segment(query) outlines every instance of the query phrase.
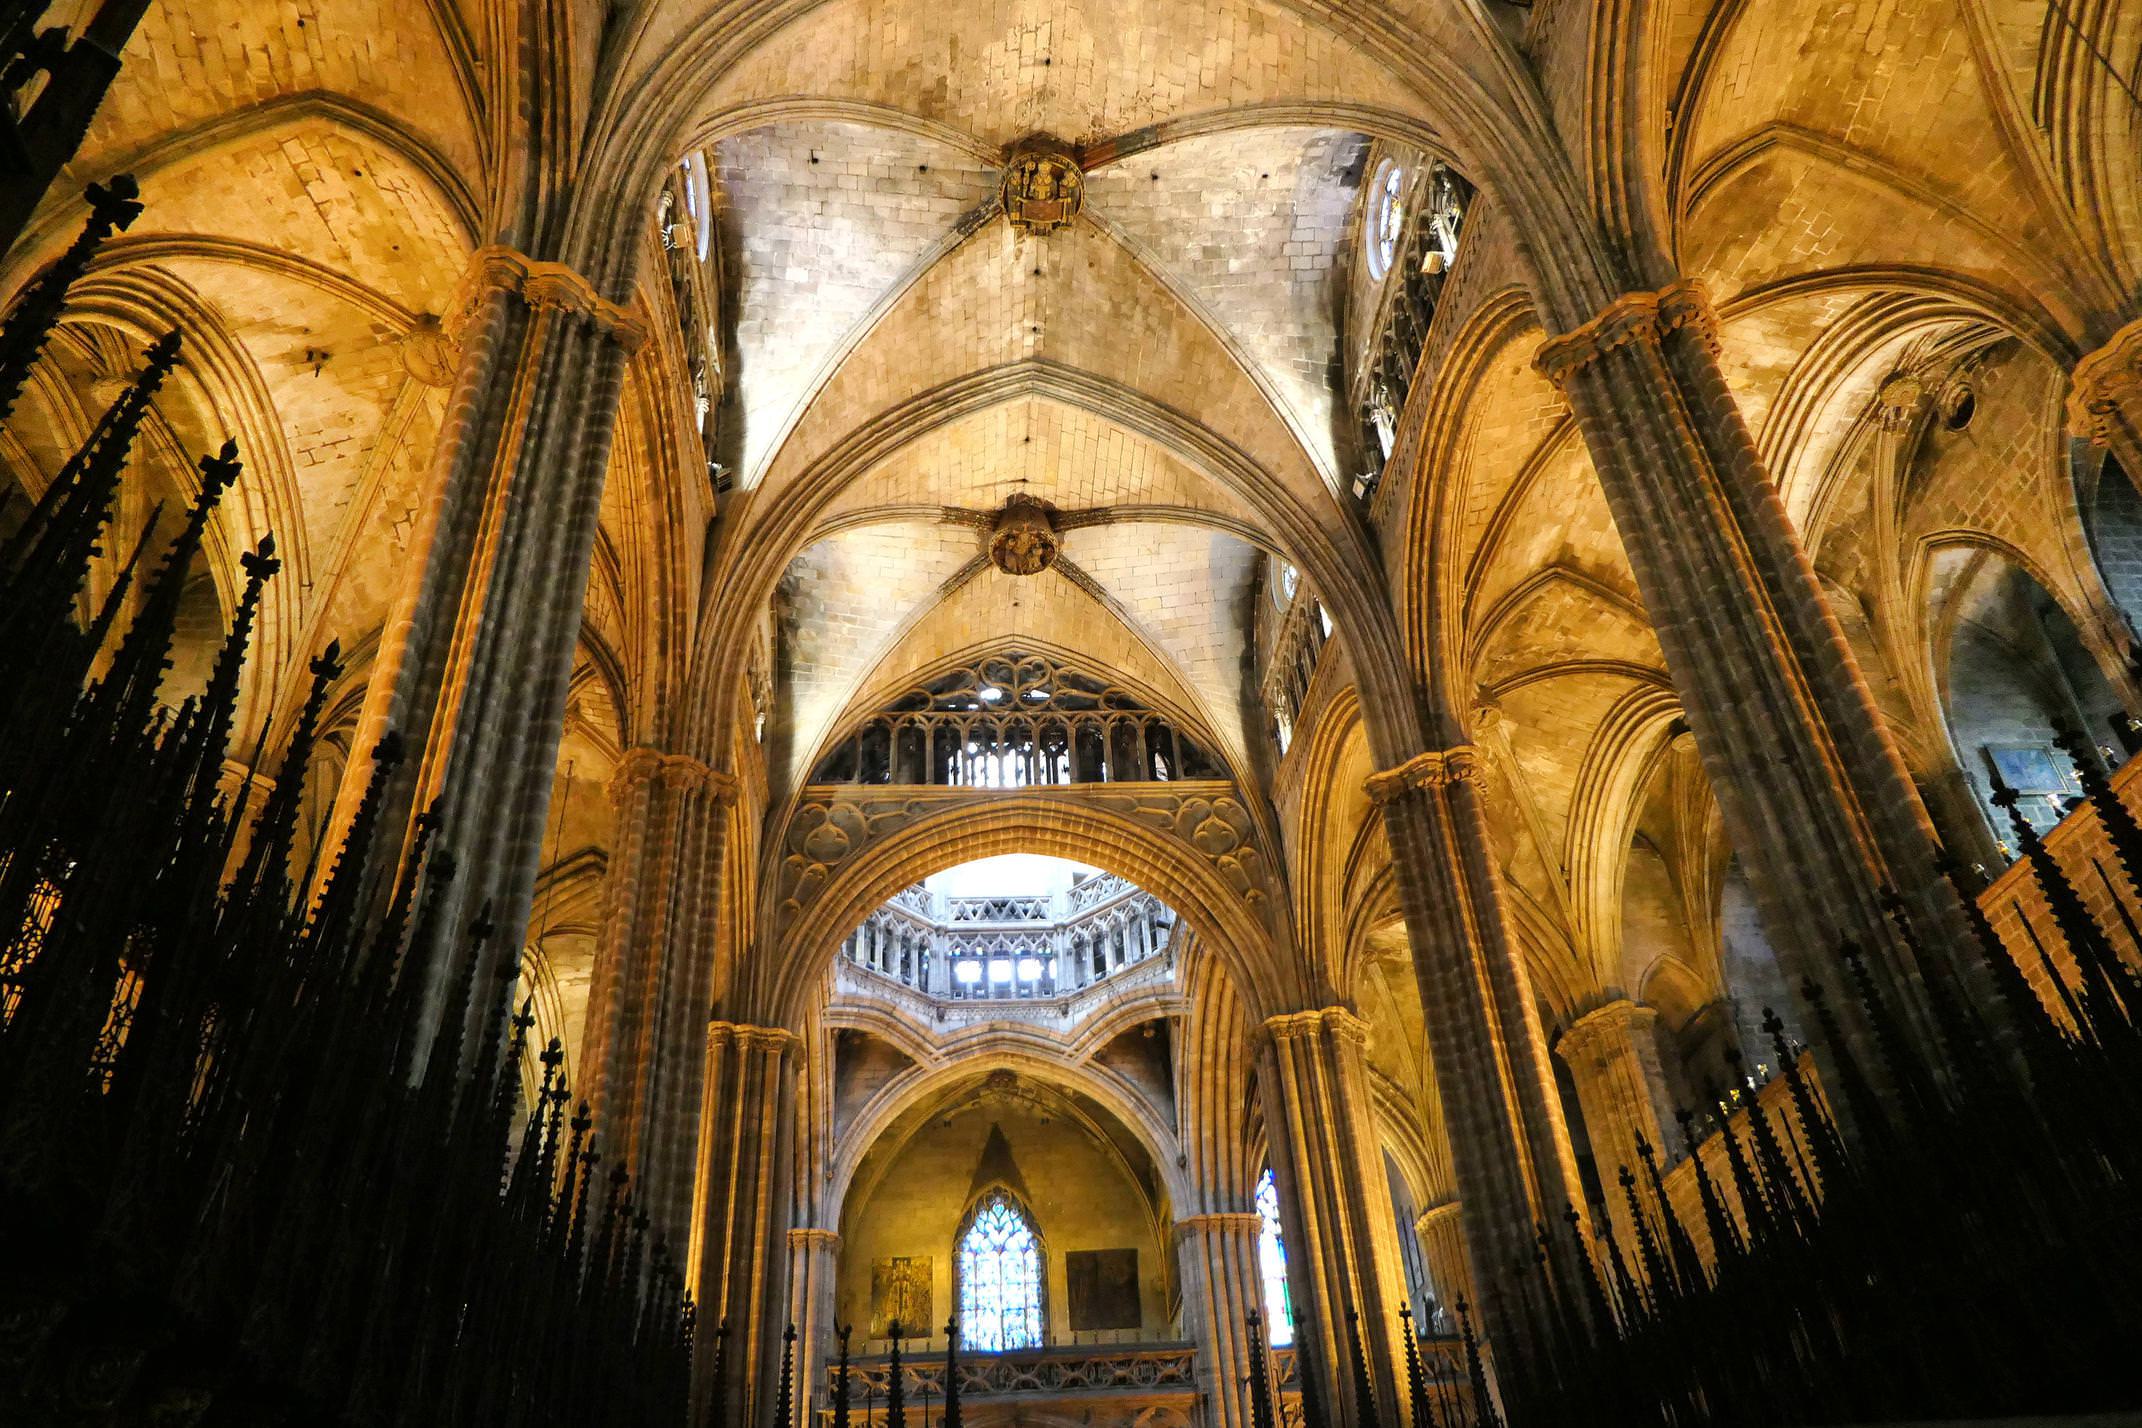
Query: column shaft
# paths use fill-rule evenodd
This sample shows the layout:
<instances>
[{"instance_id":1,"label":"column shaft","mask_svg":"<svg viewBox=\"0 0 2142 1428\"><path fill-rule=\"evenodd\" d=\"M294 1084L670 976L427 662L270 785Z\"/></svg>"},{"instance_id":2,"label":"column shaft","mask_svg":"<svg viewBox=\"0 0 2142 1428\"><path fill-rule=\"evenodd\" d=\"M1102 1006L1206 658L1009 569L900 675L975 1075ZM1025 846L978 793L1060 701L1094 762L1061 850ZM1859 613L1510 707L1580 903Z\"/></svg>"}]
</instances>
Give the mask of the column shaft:
<instances>
[{"instance_id":1,"label":"column shaft","mask_svg":"<svg viewBox=\"0 0 2142 1428\"><path fill-rule=\"evenodd\" d=\"M1370 793L1383 808L1422 1004L1462 1210L1478 1313L1490 1340L1531 1333L1513 1275L1533 1273L1536 1224L1556 1223L1566 1204L1578 1199L1575 1165L1528 979L1503 917L1498 878L1489 853L1472 749L1424 754L1370 781Z\"/></svg>"},{"instance_id":2,"label":"column shaft","mask_svg":"<svg viewBox=\"0 0 2142 1428\"><path fill-rule=\"evenodd\" d=\"M1334 1007L1269 1018L1258 1078L1280 1198L1302 1372L1318 1372L1336 1422L1361 1422L1350 1364L1354 1345L1348 1312L1356 1313L1379 1414L1384 1423L1405 1422L1398 1309L1408 1301L1385 1165L1373 1127L1368 1076L1362 1052L1366 1027L1350 1011Z\"/></svg>"},{"instance_id":3,"label":"column shaft","mask_svg":"<svg viewBox=\"0 0 2142 1428\"><path fill-rule=\"evenodd\" d=\"M584 1092L591 1100L609 1155L632 1170L642 1206L674 1245L688 1228L695 1152L694 1121L705 1071L704 1028L713 997L716 959L713 936L734 780L691 758L636 748L623 757L610 783L618 827L603 930L590 991Z\"/></svg>"},{"instance_id":4,"label":"column shaft","mask_svg":"<svg viewBox=\"0 0 2142 1428\"><path fill-rule=\"evenodd\" d=\"M405 582L384 630L334 827L347 827L379 737L391 728L405 736L409 757L391 784L381 820L385 839L405 836L412 814L437 800L442 820L437 844L457 861L430 953L434 1018L469 965L467 930L479 909L488 908L493 927L478 973L470 1029L490 1034L492 971L517 959L530 909L624 370L646 331L641 319L599 296L572 270L498 247L478 253L447 331L459 342L459 368Z\"/></svg>"},{"instance_id":5,"label":"column shaft","mask_svg":"<svg viewBox=\"0 0 2142 1428\"><path fill-rule=\"evenodd\" d=\"M783 1282L787 1275L785 1174L792 1161L797 1038L786 1030L715 1022L707 1027L706 1072L701 1110L700 1252L698 1286L702 1345L712 1345L714 1329L726 1320L729 1330L724 1399L716 1419L728 1425L758 1425L773 1409L784 1319ZM694 1403L707 1406L706 1353L694 1370L702 1378Z\"/></svg>"},{"instance_id":6,"label":"column shaft","mask_svg":"<svg viewBox=\"0 0 2142 1428\"><path fill-rule=\"evenodd\" d=\"M1207 1428L1250 1428L1248 1313L1255 1309L1262 1315L1258 1244L1263 1219L1253 1212L1199 1214L1178 1221L1175 1227L1187 1331L1197 1346L1198 1387L1208 1407Z\"/></svg>"},{"instance_id":7,"label":"column shaft","mask_svg":"<svg viewBox=\"0 0 2142 1428\"><path fill-rule=\"evenodd\" d=\"M1858 941L1915 1014L1919 974L1880 904L1884 885L1903 891L1928 946L1944 957L1963 940L1960 906L1935 867L1936 842L1930 822L1721 373L1715 317L1698 285L1683 282L1656 293L1626 294L1584 327L1543 344L1537 364L1564 393L1578 423L1680 696L1732 842L1743 860L1773 940L1800 971L1827 970L1840 938ZM1975 979L1977 969L1959 964L1949 973Z\"/></svg>"},{"instance_id":8,"label":"column shaft","mask_svg":"<svg viewBox=\"0 0 2142 1428\"><path fill-rule=\"evenodd\" d=\"M1642 1180L1641 1144L1664 1158L1661 1112L1670 1113L1670 1101L1656 1039L1656 1011L1621 999L1597 1009L1571 1024L1556 1047L1570 1071L1602 1186L1606 1194L1609 1223L1622 1242L1625 1255L1634 1255L1636 1242L1627 1203L1617 1178L1624 1165Z\"/></svg>"},{"instance_id":9,"label":"column shaft","mask_svg":"<svg viewBox=\"0 0 2142 1428\"><path fill-rule=\"evenodd\" d=\"M812 1419L817 1407L827 1402L825 1369L836 1332L834 1294L840 1235L825 1228L797 1228L789 1230L788 1320L797 1330L792 1422L782 1428L798 1428Z\"/></svg>"},{"instance_id":10,"label":"column shaft","mask_svg":"<svg viewBox=\"0 0 2142 1428\"><path fill-rule=\"evenodd\" d=\"M1414 1226L1437 1300L1455 1330L1456 1324L1455 1304L1461 1299L1476 1303L1467 1256L1462 1219L1462 1208L1458 1201L1448 1201L1421 1214Z\"/></svg>"}]
</instances>

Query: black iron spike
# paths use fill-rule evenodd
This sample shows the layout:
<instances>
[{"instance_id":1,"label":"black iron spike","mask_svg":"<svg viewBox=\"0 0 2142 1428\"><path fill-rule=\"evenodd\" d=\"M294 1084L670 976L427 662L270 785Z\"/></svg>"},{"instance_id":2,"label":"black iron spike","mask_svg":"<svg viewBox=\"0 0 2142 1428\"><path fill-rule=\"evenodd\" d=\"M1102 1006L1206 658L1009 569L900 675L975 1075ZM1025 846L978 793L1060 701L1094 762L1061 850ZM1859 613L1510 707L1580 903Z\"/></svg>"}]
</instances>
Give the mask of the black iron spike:
<instances>
[{"instance_id":1,"label":"black iron spike","mask_svg":"<svg viewBox=\"0 0 2142 1428\"><path fill-rule=\"evenodd\" d=\"M2015 790L1997 780L1994 801L2008 813L2033 879L2042 893L2082 978L2079 1000L2093 1032L2101 1041L2109 1035L2133 1031L2132 1018L2120 995L2116 969L2119 961L2070 879L2045 846L2035 828L2021 812Z\"/></svg>"},{"instance_id":2,"label":"black iron spike","mask_svg":"<svg viewBox=\"0 0 2142 1428\"><path fill-rule=\"evenodd\" d=\"M794 1323L790 1322L786 1326L782 1339L782 1353L775 1409L775 1423L782 1428L794 1428L794 1364L797 1333Z\"/></svg>"},{"instance_id":3,"label":"black iron spike","mask_svg":"<svg viewBox=\"0 0 2142 1428\"><path fill-rule=\"evenodd\" d=\"M831 1428L849 1428L851 1392L850 1347L851 1326L844 1324L837 1327L838 1361L832 1396Z\"/></svg>"},{"instance_id":4,"label":"black iron spike","mask_svg":"<svg viewBox=\"0 0 2142 1428\"><path fill-rule=\"evenodd\" d=\"M0 328L0 422L10 416L30 373L60 315L68 289L87 270L98 249L116 233L126 230L143 210L138 186L131 175L121 174L102 184L92 183L84 190L90 211L82 229L68 247L28 285Z\"/></svg>"},{"instance_id":5,"label":"black iron spike","mask_svg":"<svg viewBox=\"0 0 2142 1428\"><path fill-rule=\"evenodd\" d=\"M1502 1428L1495 1408L1479 1343L1472 1326L1466 1300L1460 1295L1453 1304L1459 1320L1476 1419L1482 1428Z\"/></svg>"},{"instance_id":6,"label":"black iron spike","mask_svg":"<svg viewBox=\"0 0 2142 1428\"><path fill-rule=\"evenodd\" d=\"M1414 1428L1432 1428L1426 1378L1422 1363L1410 1304L1401 1304L1398 1313L1401 1335L1404 1342L1405 1369L1410 1407L1410 1421Z\"/></svg>"},{"instance_id":7,"label":"black iron spike","mask_svg":"<svg viewBox=\"0 0 2142 1428\"><path fill-rule=\"evenodd\" d=\"M1368 1358L1367 1348L1357 1310L1349 1307L1347 1315L1356 1421L1360 1428L1380 1428L1380 1420Z\"/></svg>"},{"instance_id":8,"label":"black iron spike","mask_svg":"<svg viewBox=\"0 0 2142 1428\"><path fill-rule=\"evenodd\" d=\"M1272 1385L1270 1381L1265 1350L1265 1334L1261 1313L1253 1307L1245 1317L1247 1336L1247 1355L1249 1367L1248 1386L1251 1409L1252 1428L1275 1428L1275 1420ZM1300 1361L1297 1353L1298 1374Z\"/></svg>"},{"instance_id":9,"label":"black iron spike","mask_svg":"<svg viewBox=\"0 0 2142 1428\"><path fill-rule=\"evenodd\" d=\"M942 1428L962 1428L963 1416L957 1347L959 1329L957 1319L949 1319L945 1325L946 1353L944 1370Z\"/></svg>"},{"instance_id":10,"label":"black iron spike","mask_svg":"<svg viewBox=\"0 0 2142 1428\"><path fill-rule=\"evenodd\" d=\"M1296 1325L1294 1336L1296 1379L1304 1428L1328 1428L1329 1421L1322 1396L1323 1382L1306 1325Z\"/></svg>"},{"instance_id":11,"label":"black iron spike","mask_svg":"<svg viewBox=\"0 0 2142 1428\"><path fill-rule=\"evenodd\" d=\"M894 1320L888 1327L892 1342L888 1371L886 1428L905 1428L905 1390L904 1373L901 1362L902 1325Z\"/></svg>"}]
</instances>

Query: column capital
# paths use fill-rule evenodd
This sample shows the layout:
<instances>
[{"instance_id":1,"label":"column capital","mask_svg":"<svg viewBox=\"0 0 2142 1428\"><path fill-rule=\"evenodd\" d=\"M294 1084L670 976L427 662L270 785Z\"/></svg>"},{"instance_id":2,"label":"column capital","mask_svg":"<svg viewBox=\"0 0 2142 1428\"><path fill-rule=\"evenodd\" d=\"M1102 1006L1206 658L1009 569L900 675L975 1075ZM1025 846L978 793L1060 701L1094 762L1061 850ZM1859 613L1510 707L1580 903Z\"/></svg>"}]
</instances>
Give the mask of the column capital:
<instances>
[{"instance_id":1,"label":"column capital","mask_svg":"<svg viewBox=\"0 0 2142 1428\"><path fill-rule=\"evenodd\" d=\"M836 1231L818 1227L798 1227L787 1230L787 1241L792 1250L798 1249L807 1251L819 1249L830 1251L837 1249L841 1241L841 1235Z\"/></svg>"},{"instance_id":2,"label":"column capital","mask_svg":"<svg viewBox=\"0 0 2142 1428\"><path fill-rule=\"evenodd\" d=\"M488 245L474 253L455 309L456 319L447 325L450 332L457 330L469 311L488 291L503 290L518 294L531 309L558 311L585 318L631 353L645 343L650 331L647 321L633 310L602 297L587 278L566 264L540 260L503 245Z\"/></svg>"},{"instance_id":3,"label":"column capital","mask_svg":"<svg viewBox=\"0 0 2142 1428\"><path fill-rule=\"evenodd\" d=\"M1575 1019L1564 1031L1558 1043L1558 1050L1563 1050L1565 1058L1589 1055L1615 1043L1629 1041L1655 1024L1658 1014L1655 1008L1627 999L1619 999L1607 1003Z\"/></svg>"},{"instance_id":4,"label":"column capital","mask_svg":"<svg viewBox=\"0 0 2142 1428\"><path fill-rule=\"evenodd\" d=\"M1260 1234L1264 1227L1263 1216L1253 1211L1243 1212L1214 1212L1187 1216L1179 1219L1174 1223L1173 1232L1179 1239L1194 1234L1225 1234L1230 1233L1254 1235Z\"/></svg>"},{"instance_id":5,"label":"column capital","mask_svg":"<svg viewBox=\"0 0 2142 1428\"><path fill-rule=\"evenodd\" d=\"M727 806L738 797L741 786L737 778L690 755L670 753L647 746L638 746L626 751L616 765L611 781L613 795L647 783L659 783L670 788L706 793L717 806Z\"/></svg>"},{"instance_id":6,"label":"column capital","mask_svg":"<svg viewBox=\"0 0 2142 1428\"><path fill-rule=\"evenodd\" d=\"M1278 1014L1265 1019L1263 1026L1266 1033L1275 1040L1294 1040L1314 1036L1327 1028L1359 1044L1365 1044L1368 1033L1367 1023L1350 1009L1340 1006Z\"/></svg>"},{"instance_id":7,"label":"column capital","mask_svg":"<svg viewBox=\"0 0 2142 1428\"><path fill-rule=\"evenodd\" d=\"M2105 345L2086 355L2073 367L2067 409L2071 434L2102 446L2110 443L2121 411L2142 411L2142 318L2123 326Z\"/></svg>"},{"instance_id":8,"label":"column capital","mask_svg":"<svg viewBox=\"0 0 2142 1428\"><path fill-rule=\"evenodd\" d=\"M1720 349L1716 315L1702 281L1684 278L1660 290L1623 293L1582 326L1543 342L1535 356L1535 367L1560 390L1572 375L1618 349L1639 343L1655 346L1674 331L1689 330L1716 356Z\"/></svg>"},{"instance_id":9,"label":"column capital","mask_svg":"<svg viewBox=\"0 0 2142 1428\"><path fill-rule=\"evenodd\" d=\"M725 1043L732 1043L745 1050L783 1052L802 1043L796 1034L783 1028L759 1026L714 1020L707 1026L707 1042L710 1052Z\"/></svg>"},{"instance_id":10,"label":"column capital","mask_svg":"<svg viewBox=\"0 0 2142 1428\"><path fill-rule=\"evenodd\" d=\"M1416 790L1443 787L1455 781L1467 780L1476 781L1480 778L1480 758L1476 746L1466 744L1443 750L1420 753L1391 769L1370 775L1364 785L1371 802L1380 807L1395 801Z\"/></svg>"},{"instance_id":11,"label":"column capital","mask_svg":"<svg viewBox=\"0 0 2142 1428\"><path fill-rule=\"evenodd\" d=\"M1414 1227L1417 1234L1425 1235L1444 1224L1456 1224L1461 1218L1462 1206L1460 1201L1447 1200L1420 1213L1416 1218Z\"/></svg>"}]
</instances>

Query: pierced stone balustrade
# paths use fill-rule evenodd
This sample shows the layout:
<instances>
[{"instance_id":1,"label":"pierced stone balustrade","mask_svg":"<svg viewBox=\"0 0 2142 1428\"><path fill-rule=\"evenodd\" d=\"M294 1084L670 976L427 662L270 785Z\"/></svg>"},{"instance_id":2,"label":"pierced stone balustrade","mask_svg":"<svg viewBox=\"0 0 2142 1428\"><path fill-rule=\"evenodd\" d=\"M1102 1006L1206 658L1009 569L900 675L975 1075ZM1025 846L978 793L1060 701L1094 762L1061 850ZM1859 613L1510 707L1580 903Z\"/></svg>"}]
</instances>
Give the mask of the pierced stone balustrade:
<instances>
[{"instance_id":1,"label":"pierced stone balustrade","mask_svg":"<svg viewBox=\"0 0 2142 1428\"><path fill-rule=\"evenodd\" d=\"M944 897L919 884L903 890L870 915L842 944L842 963L946 1003L983 1002L1058 1003L1104 981L1115 982L1137 968L1159 966L1162 976L1170 975L1176 914L1162 902L1122 878L1102 873L1054 894Z\"/></svg>"},{"instance_id":2,"label":"pierced stone balustrade","mask_svg":"<svg viewBox=\"0 0 2142 1428\"><path fill-rule=\"evenodd\" d=\"M958 1366L961 1398L971 1420L996 1421L1001 1413L992 1411L1001 1400L1003 1422L1056 1401L1088 1423L1187 1422L1196 1405L1195 1346L1185 1342L1143 1342L1134 1344L1095 1346L1072 1345L997 1354L960 1354ZM883 1422L892 1369L886 1356L851 1361L850 1414L851 1422ZM942 1339L919 1358L903 1354L901 1373L908 1415L919 1414L924 1401L941 1406L945 1387ZM831 1396L839 1371L832 1368L815 1405L822 1423L831 1422Z\"/></svg>"}]
</instances>

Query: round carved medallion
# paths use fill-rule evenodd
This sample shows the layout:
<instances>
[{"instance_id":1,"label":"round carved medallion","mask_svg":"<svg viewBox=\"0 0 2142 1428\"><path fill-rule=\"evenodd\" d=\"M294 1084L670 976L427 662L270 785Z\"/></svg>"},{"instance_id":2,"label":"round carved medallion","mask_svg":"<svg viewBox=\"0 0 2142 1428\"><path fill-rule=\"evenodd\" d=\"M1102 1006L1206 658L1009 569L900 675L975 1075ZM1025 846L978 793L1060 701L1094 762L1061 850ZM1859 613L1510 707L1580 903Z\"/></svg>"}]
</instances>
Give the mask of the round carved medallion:
<instances>
[{"instance_id":1,"label":"round carved medallion","mask_svg":"<svg viewBox=\"0 0 2142 1428\"><path fill-rule=\"evenodd\" d=\"M991 563L1008 574L1024 576L1040 573L1054 562L1060 550L1060 542L1050 507L1029 495L1012 495L993 523L989 543Z\"/></svg>"},{"instance_id":2,"label":"round carved medallion","mask_svg":"<svg viewBox=\"0 0 2142 1428\"><path fill-rule=\"evenodd\" d=\"M1022 233L1046 234L1071 222L1079 213L1083 196L1083 173L1071 152L1051 140L1037 138L1028 140L1007 161L1000 193L1003 209L1013 228Z\"/></svg>"}]
</instances>

